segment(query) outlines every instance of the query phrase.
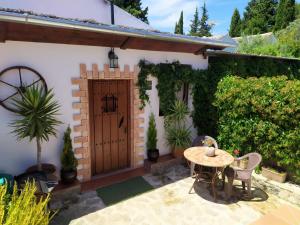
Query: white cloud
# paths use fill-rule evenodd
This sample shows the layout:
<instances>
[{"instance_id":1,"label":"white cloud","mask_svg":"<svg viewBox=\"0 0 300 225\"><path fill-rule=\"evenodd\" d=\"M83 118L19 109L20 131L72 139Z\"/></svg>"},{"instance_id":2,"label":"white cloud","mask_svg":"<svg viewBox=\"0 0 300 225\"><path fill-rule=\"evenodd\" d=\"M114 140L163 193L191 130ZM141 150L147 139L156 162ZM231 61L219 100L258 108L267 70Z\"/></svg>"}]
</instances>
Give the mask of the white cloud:
<instances>
[{"instance_id":1,"label":"white cloud","mask_svg":"<svg viewBox=\"0 0 300 225\"><path fill-rule=\"evenodd\" d=\"M189 27L190 21L195 11L195 9L199 4L199 0L145 0L144 3L145 6L149 6L149 14L150 22L152 27L163 30L169 30L174 28L176 21L178 21L182 9L184 13L184 27L187 28Z\"/></svg>"}]
</instances>

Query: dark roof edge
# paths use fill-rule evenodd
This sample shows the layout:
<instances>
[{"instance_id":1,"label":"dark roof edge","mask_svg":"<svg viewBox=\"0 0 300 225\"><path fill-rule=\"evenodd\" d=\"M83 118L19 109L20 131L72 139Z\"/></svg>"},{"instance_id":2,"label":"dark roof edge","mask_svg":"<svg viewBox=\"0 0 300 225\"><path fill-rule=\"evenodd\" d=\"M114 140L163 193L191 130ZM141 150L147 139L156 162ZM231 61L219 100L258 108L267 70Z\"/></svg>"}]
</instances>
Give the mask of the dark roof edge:
<instances>
[{"instance_id":1,"label":"dark roof edge","mask_svg":"<svg viewBox=\"0 0 300 225\"><path fill-rule=\"evenodd\" d=\"M152 30L148 30L129 27L117 25L111 25L100 23L94 20L85 20L66 18L59 17L51 15L37 14L33 12L29 11L20 10L6 9L0 8L0 21L15 22L42 26L57 27L69 29L83 30L88 31L108 33L112 33L120 35L128 35L126 36L145 38L161 40L178 42L199 44L206 45L213 47L219 47L223 48L230 47L234 47L232 44L227 42L204 37L203 38L183 35L179 35Z\"/></svg>"}]
</instances>

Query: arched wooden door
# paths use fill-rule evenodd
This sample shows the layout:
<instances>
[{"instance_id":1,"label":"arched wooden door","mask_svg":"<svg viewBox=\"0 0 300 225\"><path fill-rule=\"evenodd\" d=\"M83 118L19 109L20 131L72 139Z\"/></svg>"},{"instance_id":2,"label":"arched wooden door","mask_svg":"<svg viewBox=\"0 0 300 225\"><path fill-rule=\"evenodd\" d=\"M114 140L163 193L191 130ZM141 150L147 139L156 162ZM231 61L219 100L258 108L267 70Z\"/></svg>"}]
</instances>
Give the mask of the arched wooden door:
<instances>
[{"instance_id":1,"label":"arched wooden door","mask_svg":"<svg viewBox=\"0 0 300 225\"><path fill-rule=\"evenodd\" d=\"M99 174L129 167L130 163L129 140L129 118L130 114L129 110L130 101L129 96L129 81L123 80L106 80L104 81L91 81L89 87L91 91L90 94L90 100L92 100L91 111L91 128L93 135L91 135L92 155L92 170L94 174Z\"/></svg>"}]
</instances>

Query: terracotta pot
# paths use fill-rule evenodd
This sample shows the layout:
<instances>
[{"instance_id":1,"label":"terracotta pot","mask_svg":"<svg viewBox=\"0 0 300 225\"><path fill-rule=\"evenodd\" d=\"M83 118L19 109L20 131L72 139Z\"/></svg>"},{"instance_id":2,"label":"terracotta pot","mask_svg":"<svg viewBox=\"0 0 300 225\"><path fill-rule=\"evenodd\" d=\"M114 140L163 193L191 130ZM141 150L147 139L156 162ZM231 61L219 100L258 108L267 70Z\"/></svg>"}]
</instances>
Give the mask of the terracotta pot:
<instances>
[{"instance_id":1,"label":"terracotta pot","mask_svg":"<svg viewBox=\"0 0 300 225\"><path fill-rule=\"evenodd\" d=\"M173 156L176 158L183 158L184 148L176 147L175 147L172 152Z\"/></svg>"},{"instance_id":2,"label":"terracotta pot","mask_svg":"<svg viewBox=\"0 0 300 225\"><path fill-rule=\"evenodd\" d=\"M152 162L157 162L157 161L159 157L159 150L157 149L153 150L147 150L147 152L148 160Z\"/></svg>"},{"instance_id":3,"label":"terracotta pot","mask_svg":"<svg viewBox=\"0 0 300 225\"><path fill-rule=\"evenodd\" d=\"M262 175L267 178L271 180L278 181L276 182L284 183L286 179L287 175L287 173L285 172L278 172L273 169L268 168L264 167L262 167Z\"/></svg>"},{"instance_id":4,"label":"terracotta pot","mask_svg":"<svg viewBox=\"0 0 300 225\"><path fill-rule=\"evenodd\" d=\"M61 179L62 183L66 184L70 184L76 181L77 175L77 170L66 171L62 170L60 171L61 173Z\"/></svg>"}]
</instances>

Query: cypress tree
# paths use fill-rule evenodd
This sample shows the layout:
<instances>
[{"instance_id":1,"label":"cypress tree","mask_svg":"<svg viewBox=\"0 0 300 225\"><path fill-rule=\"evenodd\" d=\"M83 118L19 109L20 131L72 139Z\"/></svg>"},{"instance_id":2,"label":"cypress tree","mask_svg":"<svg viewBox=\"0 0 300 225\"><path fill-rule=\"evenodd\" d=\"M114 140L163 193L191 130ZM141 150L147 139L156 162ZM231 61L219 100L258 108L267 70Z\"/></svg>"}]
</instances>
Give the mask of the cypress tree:
<instances>
[{"instance_id":1,"label":"cypress tree","mask_svg":"<svg viewBox=\"0 0 300 225\"><path fill-rule=\"evenodd\" d=\"M237 37L241 36L241 19L240 14L237 8L235 8L233 15L231 19L231 22L229 34L232 37Z\"/></svg>"},{"instance_id":2,"label":"cypress tree","mask_svg":"<svg viewBox=\"0 0 300 225\"><path fill-rule=\"evenodd\" d=\"M197 36L197 35L199 28L200 24L199 17L198 9L196 6L196 8L193 20L191 22L190 28L189 35L193 36Z\"/></svg>"},{"instance_id":3,"label":"cypress tree","mask_svg":"<svg viewBox=\"0 0 300 225\"><path fill-rule=\"evenodd\" d=\"M179 34L184 34L183 25L184 27L183 16L183 12L182 10L178 24L178 28Z\"/></svg>"},{"instance_id":4,"label":"cypress tree","mask_svg":"<svg viewBox=\"0 0 300 225\"><path fill-rule=\"evenodd\" d=\"M242 32L248 35L255 34L259 34L269 32L273 30L275 23L275 17L276 9L278 4L277 0L250 0L250 1L247 6L244 13L243 28Z\"/></svg>"},{"instance_id":5,"label":"cypress tree","mask_svg":"<svg viewBox=\"0 0 300 225\"><path fill-rule=\"evenodd\" d=\"M275 25L274 27L274 31L280 30L286 28L289 24L291 22L295 20L296 16L296 9L295 0L280 0L278 8L277 8Z\"/></svg>"},{"instance_id":6,"label":"cypress tree","mask_svg":"<svg viewBox=\"0 0 300 225\"><path fill-rule=\"evenodd\" d=\"M178 32L178 23L176 21L175 26L174 33L177 34L178 34L179 30Z\"/></svg>"},{"instance_id":7,"label":"cypress tree","mask_svg":"<svg viewBox=\"0 0 300 225\"><path fill-rule=\"evenodd\" d=\"M212 36L211 32L210 32L213 26L212 24L208 24L208 18L209 20L208 13L205 2L204 1L204 5L202 7L202 16L200 21L199 30L197 34L197 36L201 37L205 36L208 37Z\"/></svg>"}]
</instances>

